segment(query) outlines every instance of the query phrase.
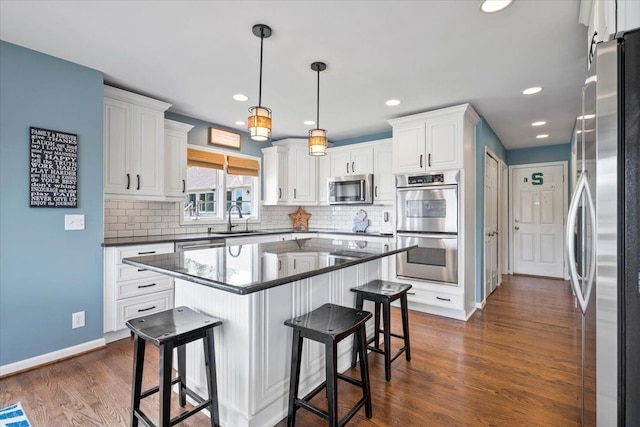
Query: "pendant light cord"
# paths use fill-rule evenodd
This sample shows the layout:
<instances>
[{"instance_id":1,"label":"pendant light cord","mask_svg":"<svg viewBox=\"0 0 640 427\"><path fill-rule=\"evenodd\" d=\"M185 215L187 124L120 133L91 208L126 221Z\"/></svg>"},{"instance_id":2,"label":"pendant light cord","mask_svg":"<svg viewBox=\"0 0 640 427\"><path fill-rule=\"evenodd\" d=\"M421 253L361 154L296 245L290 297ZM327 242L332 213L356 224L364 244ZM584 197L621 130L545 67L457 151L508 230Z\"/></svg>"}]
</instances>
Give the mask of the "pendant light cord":
<instances>
[{"instance_id":1,"label":"pendant light cord","mask_svg":"<svg viewBox=\"0 0 640 427\"><path fill-rule=\"evenodd\" d=\"M261 40L260 51L260 66L259 87L259 100L258 107L261 107L261 98L262 78L262 73L263 53L263 46L264 34L264 30L262 27L260 30L261 35L260 36Z\"/></svg>"},{"instance_id":2,"label":"pendant light cord","mask_svg":"<svg viewBox=\"0 0 640 427\"><path fill-rule=\"evenodd\" d=\"M319 104L320 84L320 70L318 66L317 75L317 120L316 118L317 129L321 129L319 127Z\"/></svg>"}]
</instances>

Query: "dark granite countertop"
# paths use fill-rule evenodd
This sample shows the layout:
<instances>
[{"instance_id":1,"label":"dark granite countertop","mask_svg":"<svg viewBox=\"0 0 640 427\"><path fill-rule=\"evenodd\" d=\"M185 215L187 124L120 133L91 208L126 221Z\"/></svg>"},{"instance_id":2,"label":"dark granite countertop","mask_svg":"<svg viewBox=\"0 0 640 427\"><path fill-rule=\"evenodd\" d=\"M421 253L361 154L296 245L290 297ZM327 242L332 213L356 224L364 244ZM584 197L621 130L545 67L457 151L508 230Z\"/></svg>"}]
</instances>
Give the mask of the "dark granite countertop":
<instances>
[{"instance_id":1,"label":"dark granite countertop","mask_svg":"<svg viewBox=\"0 0 640 427\"><path fill-rule=\"evenodd\" d=\"M102 246L105 247L160 243L172 243L199 240L256 236L274 234L300 233L341 234L348 235L383 237L393 238L393 234L387 234L375 232L358 232L339 230L310 230L306 232L295 232L289 228L287 229L255 230L249 233L240 232L232 234L218 232L204 233L174 234L151 236L131 237L109 238L104 239Z\"/></svg>"},{"instance_id":2,"label":"dark granite countertop","mask_svg":"<svg viewBox=\"0 0 640 427\"><path fill-rule=\"evenodd\" d=\"M123 259L123 263L146 269L232 293L243 295L252 293L377 259L405 251L416 246L399 248L392 244L366 241L343 241L339 243L330 239L313 238L287 241L247 244L214 248L196 249L173 253ZM302 259L316 261L303 264L315 266L306 271L300 270L303 263L297 262L300 267L293 270L286 267L287 261Z\"/></svg>"}]
</instances>

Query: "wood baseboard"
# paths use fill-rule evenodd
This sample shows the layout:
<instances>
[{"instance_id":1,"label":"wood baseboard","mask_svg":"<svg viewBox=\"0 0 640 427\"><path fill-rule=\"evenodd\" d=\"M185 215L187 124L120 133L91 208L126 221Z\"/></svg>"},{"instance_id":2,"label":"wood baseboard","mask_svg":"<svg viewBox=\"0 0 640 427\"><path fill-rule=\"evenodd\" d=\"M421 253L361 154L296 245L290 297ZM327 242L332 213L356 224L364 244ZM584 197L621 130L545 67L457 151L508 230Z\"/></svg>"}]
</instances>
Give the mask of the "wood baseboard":
<instances>
[{"instance_id":1,"label":"wood baseboard","mask_svg":"<svg viewBox=\"0 0 640 427\"><path fill-rule=\"evenodd\" d=\"M104 338L91 341L38 356L9 364L0 366L0 379L34 369L55 363L101 349L107 347Z\"/></svg>"}]
</instances>

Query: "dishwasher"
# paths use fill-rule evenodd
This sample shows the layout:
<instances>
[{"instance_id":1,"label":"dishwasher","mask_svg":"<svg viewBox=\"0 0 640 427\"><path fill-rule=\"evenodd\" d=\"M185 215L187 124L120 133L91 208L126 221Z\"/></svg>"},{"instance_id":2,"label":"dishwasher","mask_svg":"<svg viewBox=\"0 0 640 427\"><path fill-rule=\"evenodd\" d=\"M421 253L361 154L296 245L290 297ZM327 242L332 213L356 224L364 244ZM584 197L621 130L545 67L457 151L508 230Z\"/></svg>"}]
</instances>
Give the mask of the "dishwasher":
<instances>
[{"instance_id":1,"label":"dishwasher","mask_svg":"<svg viewBox=\"0 0 640 427\"><path fill-rule=\"evenodd\" d=\"M176 242L175 247L176 252L182 252L186 250L197 249L201 249L221 247L225 246L225 238L210 238L208 239L203 239L187 241Z\"/></svg>"}]
</instances>

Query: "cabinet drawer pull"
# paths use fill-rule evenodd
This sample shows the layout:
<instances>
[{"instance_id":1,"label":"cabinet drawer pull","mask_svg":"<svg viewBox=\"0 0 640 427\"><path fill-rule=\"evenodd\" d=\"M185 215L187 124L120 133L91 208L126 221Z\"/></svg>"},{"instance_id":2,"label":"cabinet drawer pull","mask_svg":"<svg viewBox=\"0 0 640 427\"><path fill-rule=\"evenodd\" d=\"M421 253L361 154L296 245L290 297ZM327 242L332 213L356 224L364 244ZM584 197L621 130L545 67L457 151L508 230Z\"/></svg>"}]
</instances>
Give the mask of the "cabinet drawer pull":
<instances>
[{"instance_id":1,"label":"cabinet drawer pull","mask_svg":"<svg viewBox=\"0 0 640 427\"><path fill-rule=\"evenodd\" d=\"M138 285L138 287L139 289L151 287L156 286L156 283L151 283L153 284L142 285Z\"/></svg>"},{"instance_id":2,"label":"cabinet drawer pull","mask_svg":"<svg viewBox=\"0 0 640 427\"><path fill-rule=\"evenodd\" d=\"M130 174L127 173L126 175L127 179L127 184L126 188L127 190L130 189Z\"/></svg>"},{"instance_id":3,"label":"cabinet drawer pull","mask_svg":"<svg viewBox=\"0 0 640 427\"><path fill-rule=\"evenodd\" d=\"M436 299L443 301L451 302L450 301L452 300L449 298L444 298L436 296Z\"/></svg>"},{"instance_id":4,"label":"cabinet drawer pull","mask_svg":"<svg viewBox=\"0 0 640 427\"><path fill-rule=\"evenodd\" d=\"M279 194L278 198L281 199L282 197L282 189L280 188L278 188Z\"/></svg>"},{"instance_id":5,"label":"cabinet drawer pull","mask_svg":"<svg viewBox=\"0 0 640 427\"><path fill-rule=\"evenodd\" d=\"M281 271L282 267L281 260L278 260L278 271Z\"/></svg>"},{"instance_id":6,"label":"cabinet drawer pull","mask_svg":"<svg viewBox=\"0 0 640 427\"><path fill-rule=\"evenodd\" d=\"M348 175L349 172L349 163L346 163L346 171Z\"/></svg>"},{"instance_id":7,"label":"cabinet drawer pull","mask_svg":"<svg viewBox=\"0 0 640 427\"><path fill-rule=\"evenodd\" d=\"M352 173L355 173L355 162L353 162L352 161L351 166Z\"/></svg>"},{"instance_id":8,"label":"cabinet drawer pull","mask_svg":"<svg viewBox=\"0 0 640 427\"><path fill-rule=\"evenodd\" d=\"M147 308L143 309L139 309L136 311L141 312L152 310L156 308L155 304L154 306Z\"/></svg>"},{"instance_id":9,"label":"cabinet drawer pull","mask_svg":"<svg viewBox=\"0 0 640 427\"><path fill-rule=\"evenodd\" d=\"M416 293L414 292L407 292L408 295L416 295Z\"/></svg>"},{"instance_id":10,"label":"cabinet drawer pull","mask_svg":"<svg viewBox=\"0 0 640 427\"><path fill-rule=\"evenodd\" d=\"M137 190L140 190L140 175L138 174L136 175L137 179Z\"/></svg>"},{"instance_id":11,"label":"cabinet drawer pull","mask_svg":"<svg viewBox=\"0 0 640 427\"><path fill-rule=\"evenodd\" d=\"M137 269L138 272L147 271L146 269Z\"/></svg>"},{"instance_id":12,"label":"cabinet drawer pull","mask_svg":"<svg viewBox=\"0 0 640 427\"><path fill-rule=\"evenodd\" d=\"M420 154L419 161L419 167L422 168L423 166L423 156L424 155Z\"/></svg>"},{"instance_id":13,"label":"cabinet drawer pull","mask_svg":"<svg viewBox=\"0 0 640 427\"><path fill-rule=\"evenodd\" d=\"M138 255L141 255L154 254L157 252L155 251L147 251L145 252L138 252Z\"/></svg>"},{"instance_id":14,"label":"cabinet drawer pull","mask_svg":"<svg viewBox=\"0 0 640 427\"><path fill-rule=\"evenodd\" d=\"M294 188L294 199L297 198L297 189Z\"/></svg>"},{"instance_id":15,"label":"cabinet drawer pull","mask_svg":"<svg viewBox=\"0 0 640 427\"><path fill-rule=\"evenodd\" d=\"M186 180L183 179L182 182L183 190L182 188L182 193L185 193L186 191Z\"/></svg>"},{"instance_id":16,"label":"cabinet drawer pull","mask_svg":"<svg viewBox=\"0 0 640 427\"><path fill-rule=\"evenodd\" d=\"M378 187L376 184L374 193L376 198L378 197Z\"/></svg>"},{"instance_id":17,"label":"cabinet drawer pull","mask_svg":"<svg viewBox=\"0 0 640 427\"><path fill-rule=\"evenodd\" d=\"M429 153L428 156L428 166L431 167L431 153Z\"/></svg>"}]
</instances>

